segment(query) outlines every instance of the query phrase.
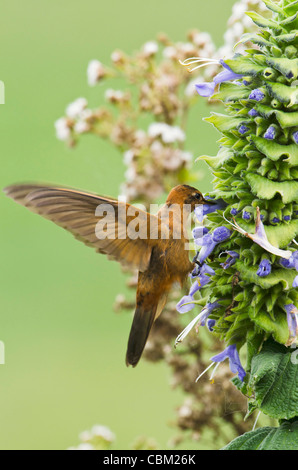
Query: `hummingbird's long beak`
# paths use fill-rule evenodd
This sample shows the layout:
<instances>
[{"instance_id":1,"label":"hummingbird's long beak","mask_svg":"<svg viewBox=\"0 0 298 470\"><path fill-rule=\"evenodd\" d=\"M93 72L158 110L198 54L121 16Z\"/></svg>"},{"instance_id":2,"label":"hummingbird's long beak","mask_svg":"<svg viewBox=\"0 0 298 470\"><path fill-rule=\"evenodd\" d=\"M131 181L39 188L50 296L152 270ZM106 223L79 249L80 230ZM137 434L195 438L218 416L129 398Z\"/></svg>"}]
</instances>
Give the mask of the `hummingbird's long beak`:
<instances>
[{"instance_id":1,"label":"hummingbird's long beak","mask_svg":"<svg viewBox=\"0 0 298 470\"><path fill-rule=\"evenodd\" d=\"M216 201L214 201L211 199L207 199L203 197L202 200L203 201L202 204L204 204L215 205L216 203Z\"/></svg>"}]
</instances>

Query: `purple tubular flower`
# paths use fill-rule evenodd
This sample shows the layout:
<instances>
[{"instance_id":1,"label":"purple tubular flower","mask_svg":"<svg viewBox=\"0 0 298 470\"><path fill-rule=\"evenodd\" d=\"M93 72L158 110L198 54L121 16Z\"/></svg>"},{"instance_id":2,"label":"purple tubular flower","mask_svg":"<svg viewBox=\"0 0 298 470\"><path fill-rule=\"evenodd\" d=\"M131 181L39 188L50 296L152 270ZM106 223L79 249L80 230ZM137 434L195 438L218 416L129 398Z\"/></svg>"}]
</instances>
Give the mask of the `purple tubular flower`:
<instances>
[{"instance_id":1,"label":"purple tubular flower","mask_svg":"<svg viewBox=\"0 0 298 470\"><path fill-rule=\"evenodd\" d=\"M276 136L276 130L274 126L269 126L264 135L264 138L268 140L274 140Z\"/></svg>"},{"instance_id":2,"label":"purple tubular flower","mask_svg":"<svg viewBox=\"0 0 298 470\"><path fill-rule=\"evenodd\" d=\"M208 83L209 82L204 82L195 85L196 90L200 96L205 97L209 97L213 95L214 93L215 88L216 84L214 82Z\"/></svg>"},{"instance_id":3,"label":"purple tubular flower","mask_svg":"<svg viewBox=\"0 0 298 470\"><path fill-rule=\"evenodd\" d=\"M245 376L246 376L246 373L244 369L241 364L239 356L237 349L236 344L228 346L223 352L222 352L217 355L212 357L210 361L217 362L222 362L226 359L228 358L229 360L230 370L231 368L232 373L238 373L238 376L241 381L243 381Z\"/></svg>"},{"instance_id":4,"label":"purple tubular flower","mask_svg":"<svg viewBox=\"0 0 298 470\"><path fill-rule=\"evenodd\" d=\"M298 251L296 251L292 253L289 259L283 258L281 258L280 263L282 266L289 269L294 268L298 271Z\"/></svg>"},{"instance_id":5,"label":"purple tubular flower","mask_svg":"<svg viewBox=\"0 0 298 470\"><path fill-rule=\"evenodd\" d=\"M227 269L234 264L239 257L239 253L238 253L234 251L227 251L223 253L227 253L229 256L224 263L221 263L221 265L224 270Z\"/></svg>"},{"instance_id":6,"label":"purple tubular flower","mask_svg":"<svg viewBox=\"0 0 298 470\"><path fill-rule=\"evenodd\" d=\"M286 221L290 221L291 220L291 216L289 215L287 215L282 218Z\"/></svg>"},{"instance_id":7,"label":"purple tubular flower","mask_svg":"<svg viewBox=\"0 0 298 470\"><path fill-rule=\"evenodd\" d=\"M261 277L265 277L271 273L271 264L268 259L263 259L260 263L257 271L257 275Z\"/></svg>"},{"instance_id":8,"label":"purple tubular flower","mask_svg":"<svg viewBox=\"0 0 298 470\"><path fill-rule=\"evenodd\" d=\"M231 231L224 226L220 226L222 227L217 227L213 232L212 234L208 234L203 237L202 247L199 253L198 260L202 264L209 255L210 255L217 244L222 242L229 238L231 234Z\"/></svg>"},{"instance_id":9,"label":"purple tubular flower","mask_svg":"<svg viewBox=\"0 0 298 470\"><path fill-rule=\"evenodd\" d=\"M258 89L253 89L249 96L249 99L253 100L258 101L258 102L263 100L265 96L265 95L262 90Z\"/></svg>"},{"instance_id":10,"label":"purple tubular flower","mask_svg":"<svg viewBox=\"0 0 298 470\"><path fill-rule=\"evenodd\" d=\"M199 272L195 276L199 278L191 285L188 295L183 296L181 300L177 303L176 308L179 313L184 313L188 312L193 309L195 305L193 302L195 293L209 282L210 282L210 278L207 274L213 275L215 274L214 270L205 263L199 268Z\"/></svg>"},{"instance_id":11,"label":"purple tubular flower","mask_svg":"<svg viewBox=\"0 0 298 470\"><path fill-rule=\"evenodd\" d=\"M232 216L236 216L238 214L238 210L236 208L232 208L230 211L230 213Z\"/></svg>"},{"instance_id":12,"label":"purple tubular flower","mask_svg":"<svg viewBox=\"0 0 298 470\"><path fill-rule=\"evenodd\" d=\"M206 82L195 85L197 91L200 96L205 97L209 97L213 95L214 94L215 86L221 83L228 81L239 79L243 77L243 75L234 73L226 63L222 60L220 60L220 63L225 69L214 77L213 82L209 83L206 83Z\"/></svg>"},{"instance_id":13,"label":"purple tubular flower","mask_svg":"<svg viewBox=\"0 0 298 470\"><path fill-rule=\"evenodd\" d=\"M219 307L219 306L218 302L214 302L212 303L208 303L201 312L200 315L201 315L200 318L199 322L200 326L205 326L206 321L207 321L209 316L215 308Z\"/></svg>"},{"instance_id":14,"label":"purple tubular flower","mask_svg":"<svg viewBox=\"0 0 298 470\"><path fill-rule=\"evenodd\" d=\"M240 125L238 129L238 132L242 135L248 132L249 130L249 128L248 127L244 125Z\"/></svg>"},{"instance_id":15,"label":"purple tubular flower","mask_svg":"<svg viewBox=\"0 0 298 470\"><path fill-rule=\"evenodd\" d=\"M210 199L211 204L201 204L196 206L194 210L196 216L199 222L202 222L204 216L217 210L222 210L228 205L222 199L218 199L213 202L213 199L207 196L205 198L206 200Z\"/></svg>"},{"instance_id":16,"label":"purple tubular flower","mask_svg":"<svg viewBox=\"0 0 298 470\"><path fill-rule=\"evenodd\" d=\"M259 114L253 107L248 113L248 115L252 117L256 117L260 115Z\"/></svg>"},{"instance_id":17,"label":"purple tubular flower","mask_svg":"<svg viewBox=\"0 0 298 470\"><path fill-rule=\"evenodd\" d=\"M194 300L192 296L188 295L185 296L184 295L178 303L177 302L176 309L177 311L182 314L188 312L194 308L195 306L195 304L191 302Z\"/></svg>"},{"instance_id":18,"label":"purple tubular flower","mask_svg":"<svg viewBox=\"0 0 298 470\"><path fill-rule=\"evenodd\" d=\"M212 319L208 319L206 323L206 325L209 331L212 332L216 323L216 320Z\"/></svg>"},{"instance_id":19,"label":"purple tubular flower","mask_svg":"<svg viewBox=\"0 0 298 470\"><path fill-rule=\"evenodd\" d=\"M187 326L178 336L175 341L175 345L180 342L186 337L191 330L196 324L204 326L209 316L213 310L219 306L220 305L216 302L212 303L210 303L205 306L202 310Z\"/></svg>"},{"instance_id":20,"label":"purple tubular flower","mask_svg":"<svg viewBox=\"0 0 298 470\"><path fill-rule=\"evenodd\" d=\"M293 136L293 138L296 144L298 144L298 131L297 131L292 134Z\"/></svg>"},{"instance_id":21,"label":"purple tubular flower","mask_svg":"<svg viewBox=\"0 0 298 470\"><path fill-rule=\"evenodd\" d=\"M280 219L276 217L275 216L272 220L273 223L279 223L280 221Z\"/></svg>"},{"instance_id":22,"label":"purple tubular flower","mask_svg":"<svg viewBox=\"0 0 298 470\"><path fill-rule=\"evenodd\" d=\"M201 245L202 243L203 236L207 234L209 230L207 228L202 226L197 226L199 227L195 227L192 232L193 236L194 239L197 245Z\"/></svg>"},{"instance_id":23,"label":"purple tubular flower","mask_svg":"<svg viewBox=\"0 0 298 470\"><path fill-rule=\"evenodd\" d=\"M219 226L221 227L217 227L213 232L212 237L214 242L217 243L223 242L225 240L230 237L231 233L231 232L228 228L224 226Z\"/></svg>"},{"instance_id":24,"label":"purple tubular flower","mask_svg":"<svg viewBox=\"0 0 298 470\"><path fill-rule=\"evenodd\" d=\"M243 219L246 220L250 220L251 218L251 214L247 211L243 211L242 216Z\"/></svg>"},{"instance_id":25,"label":"purple tubular flower","mask_svg":"<svg viewBox=\"0 0 298 470\"><path fill-rule=\"evenodd\" d=\"M297 337L298 333L298 309L293 305L295 304L288 304L284 306L284 307L287 313L287 320L289 331L289 338L286 345L288 346L294 343Z\"/></svg>"},{"instance_id":26,"label":"purple tubular flower","mask_svg":"<svg viewBox=\"0 0 298 470\"><path fill-rule=\"evenodd\" d=\"M294 288L298 287L298 274L294 279L292 286Z\"/></svg>"}]
</instances>

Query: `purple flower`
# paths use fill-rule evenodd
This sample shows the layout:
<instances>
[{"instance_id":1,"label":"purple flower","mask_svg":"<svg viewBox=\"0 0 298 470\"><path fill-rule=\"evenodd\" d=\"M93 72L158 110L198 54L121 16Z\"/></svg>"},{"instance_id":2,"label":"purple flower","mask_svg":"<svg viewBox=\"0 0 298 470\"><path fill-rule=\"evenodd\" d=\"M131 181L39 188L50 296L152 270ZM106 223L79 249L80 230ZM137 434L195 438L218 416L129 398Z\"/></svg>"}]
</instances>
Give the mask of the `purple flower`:
<instances>
[{"instance_id":1,"label":"purple flower","mask_svg":"<svg viewBox=\"0 0 298 470\"><path fill-rule=\"evenodd\" d=\"M257 271L257 275L261 277L264 277L270 274L271 272L271 264L268 259L263 259L260 263Z\"/></svg>"},{"instance_id":2,"label":"purple flower","mask_svg":"<svg viewBox=\"0 0 298 470\"><path fill-rule=\"evenodd\" d=\"M223 210L227 205L223 199L213 200L214 199L207 196L205 198L206 200L210 200L211 204L201 204L196 206L194 211L197 218L199 222L203 222L203 217L208 214L214 212L218 210Z\"/></svg>"},{"instance_id":3,"label":"purple flower","mask_svg":"<svg viewBox=\"0 0 298 470\"><path fill-rule=\"evenodd\" d=\"M184 295L178 303L177 302L176 309L177 311L182 314L188 312L194 308L196 304L192 303L194 299L193 298L191 295Z\"/></svg>"},{"instance_id":4,"label":"purple flower","mask_svg":"<svg viewBox=\"0 0 298 470\"><path fill-rule=\"evenodd\" d=\"M232 216L236 216L238 214L238 210L236 208L232 208L230 211L230 213Z\"/></svg>"},{"instance_id":5,"label":"purple flower","mask_svg":"<svg viewBox=\"0 0 298 470\"><path fill-rule=\"evenodd\" d=\"M210 361L217 362L222 362L226 359L228 358L229 360L230 370L231 368L232 373L238 373L238 376L241 381L243 381L245 376L246 376L246 373L241 364L239 356L237 349L236 344L228 346L223 352L222 352L217 355L212 357Z\"/></svg>"},{"instance_id":6,"label":"purple flower","mask_svg":"<svg viewBox=\"0 0 298 470\"><path fill-rule=\"evenodd\" d=\"M249 116L254 117L259 116L259 114L253 107L248 113Z\"/></svg>"},{"instance_id":7,"label":"purple flower","mask_svg":"<svg viewBox=\"0 0 298 470\"><path fill-rule=\"evenodd\" d=\"M242 135L248 132L249 130L249 128L248 127L244 125L240 125L238 129L238 132Z\"/></svg>"},{"instance_id":8,"label":"purple flower","mask_svg":"<svg viewBox=\"0 0 298 470\"><path fill-rule=\"evenodd\" d=\"M289 331L289 338L286 344L288 346L289 346L295 342L297 338L298 334L298 309L293 305L295 304L288 304L284 306L284 307L287 313L287 319Z\"/></svg>"},{"instance_id":9,"label":"purple flower","mask_svg":"<svg viewBox=\"0 0 298 470\"><path fill-rule=\"evenodd\" d=\"M274 126L269 126L264 135L264 138L268 140L274 140L274 139L276 136L276 130Z\"/></svg>"},{"instance_id":10,"label":"purple flower","mask_svg":"<svg viewBox=\"0 0 298 470\"><path fill-rule=\"evenodd\" d=\"M220 264L224 270L227 269L234 264L239 257L239 253L238 253L234 251L227 251L223 253L227 253L229 256L226 260L225 262Z\"/></svg>"},{"instance_id":11,"label":"purple flower","mask_svg":"<svg viewBox=\"0 0 298 470\"><path fill-rule=\"evenodd\" d=\"M276 217L275 216L272 220L272 223L279 223L280 221L280 219Z\"/></svg>"},{"instance_id":12,"label":"purple flower","mask_svg":"<svg viewBox=\"0 0 298 470\"><path fill-rule=\"evenodd\" d=\"M205 260L212 252L217 244L222 242L231 236L231 231L224 226L220 226L222 227L217 227L213 232L212 234L208 234L203 237L202 243L202 247L199 253L198 260L201 264L205 261Z\"/></svg>"},{"instance_id":13,"label":"purple flower","mask_svg":"<svg viewBox=\"0 0 298 470\"><path fill-rule=\"evenodd\" d=\"M295 268L298 272L298 251L294 251L288 259L284 258L281 258L280 263L282 266L288 269Z\"/></svg>"},{"instance_id":14,"label":"purple flower","mask_svg":"<svg viewBox=\"0 0 298 470\"><path fill-rule=\"evenodd\" d=\"M298 274L294 279L292 286L294 288L298 287Z\"/></svg>"},{"instance_id":15,"label":"purple flower","mask_svg":"<svg viewBox=\"0 0 298 470\"><path fill-rule=\"evenodd\" d=\"M198 277L195 281L190 288L188 295L183 296L176 306L177 311L182 314L190 311L195 307L194 298L195 293L209 282L210 282L210 278L207 274L213 275L215 274L214 270L205 263L199 268L199 273L195 276Z\"/></svg>"},{"instance_id":16,"label":"purple flower","mask_svg":"<svg viewBox=\"0 0 298 470\"><path fill-rule=\"evenodd\" d=\"M294 140L297 145L298 143L298 131L296 131L292 134L294 139Z\"/></svg>"},{"instance_id":17,"label":"purple flower","mask_svg":"<svg viewBox=\"0 0 298 470\"><path fill-rule=\"evenodd\" d=\"M213 95L216 85L228 81L239 79L243 77L243 75L239 74L233 72L227 64L225 64L223 60L219 60L220 63L225 69L214 77L213 82L209 83L206 83L206 82L195 85L197 91L200 96L205 97L209 97Z\"/></svg>"},{"instance_id":18,"label":"purple flower","mask_svg":"<svg viewBox=\"0 0 298 470\"><path fill-rule=\"evenodd\" d=\"M213 236L212 234L213 240L216 243L224 242L223 241L230 237L231 233L231 232L228 228L224 226L219 226L221 227L217 227L213 232Z\"/></svg>"},{"instance_id":19,"label":"purple flower","mask_svg":"<svg viewBox=\"0 0 298 470\"><path fill-rule=\"evenodd\" d=\"M204 326L211 312L219 306L218 302L214 302L206 305L202 310L199 315L197 315L177 337L175 342L175 346L185 338L191 330L197 323L200 325Z\"/></svg>"},{"instance_id":20,"label":"purple flower","mask_svg":"<svg viewBox=\"0 0 298 470\"><path fill-rule=\"evenodd\" d=\"M216 323L216 320L212 319L208 319L206 324L209 331L212 332Z\"/></svg>"},{"instance_id":21,"label":"purple flower","mask_svg":"<svg viewBox=\"0 0 298 470\"><path fill-rule=\"evenodd\" d=\"M258 101L258 102L263 100L265 96L265 95L262 90L258 89L253 89L249 96L249 99L253 100Z\"/></svg>"},{"instance_id":22,"label":"purple flower","mask_svg":"<svg viewBox=\"0 0 298 470\"><path fill-rule=\"evenodd\" d=\"M290 215L286 215L282 218L286 221L290 221L291 220L291 216Z\"/></svg>"},{"instance_id":23,"label":"purple flower","mask_svg":"<svg viewBox=\"0 0 298 470\"><path fill-rule=\"evenodd\" d=\"M193 236L194 239L197 245L202 245L202 240L204 235L206 235L209 231L207 227L199 226L197 227L195 227L192 232Z\"/></svg>"},{"instance_id":24,"label":"purple flower","mask_svg":"<svg viewBox=\"0 0 298 470\"><path fill-rule=\"evenodd\" d=\"M204 82L195 85L196 90L200 96L205 97L209 97L213 95L214 93L215 88L216 84L213 82L207 83L209 82Z\"/></svg>"},{"instance_id":25,"label":"purple flower","mask_svg":"<svg viewBox=\"0 0 298 470\"><path fill-rule=\"evenodd\" d=\"M242 216L243 219L246 220L250 220L251 218L251 214L247 211L243 211Z\"/></svg>"}]
</instances>

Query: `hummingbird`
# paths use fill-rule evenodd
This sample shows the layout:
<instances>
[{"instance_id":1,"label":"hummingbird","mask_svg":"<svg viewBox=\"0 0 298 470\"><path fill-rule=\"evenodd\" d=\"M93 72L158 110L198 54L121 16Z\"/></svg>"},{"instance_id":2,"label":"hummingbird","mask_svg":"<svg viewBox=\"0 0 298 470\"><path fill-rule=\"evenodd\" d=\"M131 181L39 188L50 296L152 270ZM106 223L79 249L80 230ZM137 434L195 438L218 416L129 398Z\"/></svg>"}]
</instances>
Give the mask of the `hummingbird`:
<instances>
[{"instance_id":1,"label":"hummingbird","mask_svg":"<svg viewBox=\"0 0 298 470\"><path fill-rule=\"evenodd\" d=\"M52 221L72 233L77 239L94 248L96 252L106 254L109 258L117 261L129 269L138 271L138 278L135 311L129 336L126 355L126 365L135 367L140 359L152 326L161 313L166 304L168 295L173 285L178 283L183 286L189 274L195 268L195 260L190 261L187 245L188 241L186 226L190 215L198 204L212 204L211 200L206 200L196 188L184 184L174 187L169 193L165 203L155 215L120 200L68 188L33 184L14 184L3 189L6 195L30 210Z\"/></svg>"}]
</instances>

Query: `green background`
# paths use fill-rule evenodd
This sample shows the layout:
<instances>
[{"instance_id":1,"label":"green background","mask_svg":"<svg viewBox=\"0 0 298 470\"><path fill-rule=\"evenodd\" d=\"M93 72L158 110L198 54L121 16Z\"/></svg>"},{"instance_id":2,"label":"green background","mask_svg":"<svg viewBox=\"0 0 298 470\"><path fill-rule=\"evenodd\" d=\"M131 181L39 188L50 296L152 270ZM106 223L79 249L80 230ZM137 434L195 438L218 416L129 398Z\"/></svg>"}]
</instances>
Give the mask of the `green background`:
<instances>
[{"instance_id":1,"label":"green background","mask_svg":"<svg viewBox=\"0 0 298 470\"><path fill-rule=\"evenodd\" d=\"M174 417L173 409L181 402L181 392L171 390L169 383L170 375L167 366L141 362L136 369L125 368L124 357L131 320L131 314L116 315L112 310L116 293L125 292L125 277L117 264L108 261L82 245L61 229L15 204L1 193L0 340L5 342L6 364L0 366L0 449L63 449L78 443L78 433L97 423L109 426L117 436L115 447L126 450L138 435L155 437L163 449L174 432L171 423ZM6 104L0 107L1 157L0 186L26 181L50 182L117 196L124 169L120 156L108 143L91 136L85 137L77 148L70 150L55 138L54 121L62 115L67 104L80 96L85 96L93 107L103 100L104 86L89 88L86 81L86 68L89 60L96 58L108 64L111 52L118 47L129 54L160 32L166 32L172 39L184 41L187 29L196 28L211 33L217 45L221 45L223 33L234 2L230 0L178 0L123 1L29 0L25 2L10 0L1 2L1 80L5 82ZM192 117L187 146L197 155L215 153L217 133L201 119L211 110L199 100ZM210 176L199 186L203 191L209 188Z\"/></svg>"}]
</instances>

